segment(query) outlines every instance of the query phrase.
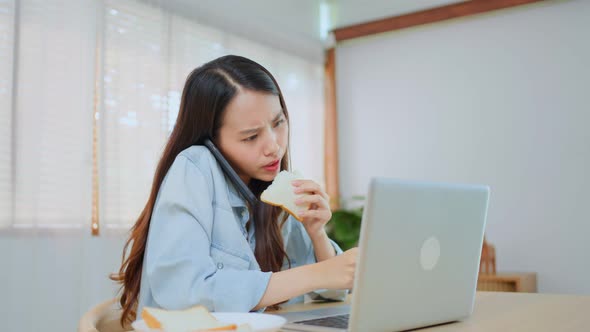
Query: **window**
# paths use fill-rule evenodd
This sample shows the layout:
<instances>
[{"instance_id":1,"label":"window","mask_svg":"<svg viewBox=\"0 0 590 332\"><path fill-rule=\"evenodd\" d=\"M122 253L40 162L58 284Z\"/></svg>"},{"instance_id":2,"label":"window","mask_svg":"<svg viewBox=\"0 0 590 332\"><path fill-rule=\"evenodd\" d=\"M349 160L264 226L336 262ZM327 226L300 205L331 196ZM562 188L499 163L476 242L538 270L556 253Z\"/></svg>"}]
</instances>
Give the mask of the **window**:
<instances>
[{"instance_id":1,"label":"window","mask_svg":"<svg viewBox=\"0 0 590 332\"><path fill-rule=\"evenodd\" d=\"M92 110L96 25L95 2L90 0L57 3L53 1L30 0L19 1L16 18L18 34L12 43L15 50L15 71L13 83L14 94L14 115L10 145L12 149L12 162L11 176L14 213L10 216L12 225L17 228L42 227L80 227L89 220L91 208L91 150Z\"/></svg>"},{"instance_id":2,"label":"window","mask_svg":"<svg viewBox=\"0 0 590 332\"><path fill-rule=\"evenodd\" d=\"M15 11L15 4L14 0L0 0L0 228L11 225L13 210L13 169L12 165L13 159L12 137L13 109L13 70Z\"/></svg>"},{"instance_id":3,"label":"window","mask_svg":"<svg viewBox=\"0 0 590 332\"><path fill-rule=\"evenodd\" d=\"M222 55L233 53L249 57L267 67L275 76L282 88L291 115L291 156L294 168L319 181L323 181L323 151L323 74L322 65L193 21L149 4L133 1L98 0L62 1L52 0L0 1L0 227L29 228L73 228L90 227L92 218L98 216L101 226L128 229L135 221L147 201L157 163L177 116L184 80L194 68Z\"/></svg>"}]
</instances>

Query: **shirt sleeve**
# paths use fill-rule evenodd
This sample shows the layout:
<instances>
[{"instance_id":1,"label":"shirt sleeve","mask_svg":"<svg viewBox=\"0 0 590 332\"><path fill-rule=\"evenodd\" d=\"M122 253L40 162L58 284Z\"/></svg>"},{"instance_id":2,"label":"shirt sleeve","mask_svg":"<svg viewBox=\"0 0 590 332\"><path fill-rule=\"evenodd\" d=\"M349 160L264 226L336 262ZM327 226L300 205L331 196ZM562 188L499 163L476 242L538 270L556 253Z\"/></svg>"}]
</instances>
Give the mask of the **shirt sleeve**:
<instances>
[{"instance_id":1,"label":"shirt sleeve","mask_svg":"<svg viewBox=\"0 0 590 332\"><path fill-rule=\"evenodd\" d=\"M146 284L150 289L154 300L161 308L176 310L200 304L205 306L211 311L233 311L246 312L252 310L259 302L267 287L271 273L257 270L238 269L229 264L216 264L211 255L212 248L211 237L213 227L214 211L212 203L212 188L207 182L203 174L193 162L180 154L168 172L162 185L152 214L145 259ZM228 254L229 262L242 259Z\"/></svg>"},{"instance_id":2,"label":"shirt sleeve","mask_svg":"<svg viewBox=\"0 0 590 332\"><path fill-rule=\"evenodd\" d=\"M311 239L302 224L292 216L289 216L290 220L288 221L290 228L287 250L288 254L292 257L292 267L316 263L317 262L313 245ZM307 294L313 300L321 300L344 301L348 293L348 289L319 289ZM337 256L344 253L337 243L330 239L330 241L335 250ZM303 301L303 298L299 298L289 302L294 303Z\"/></svg>"}]
</instances>

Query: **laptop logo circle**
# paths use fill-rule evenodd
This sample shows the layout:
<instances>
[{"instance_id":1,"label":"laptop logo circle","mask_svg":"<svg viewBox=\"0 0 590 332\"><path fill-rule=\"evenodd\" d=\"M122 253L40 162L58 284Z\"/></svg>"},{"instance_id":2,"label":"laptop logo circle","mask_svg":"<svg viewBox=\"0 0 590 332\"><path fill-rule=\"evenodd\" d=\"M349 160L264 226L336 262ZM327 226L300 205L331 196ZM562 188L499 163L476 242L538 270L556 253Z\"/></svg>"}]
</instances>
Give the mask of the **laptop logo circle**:
<instances>
[{"instance_id":1,"label":"laptop logo circle","mask_svg":"<svg viewBox=\"0 0 590 332\"><path fill-rule=\"evenodd\" d=\"M420 260L421 265L424 270L428 271L433 270L436 265L439 259L440 255L440 245L439 240L434 236L429 237L423 244L421 249Z\"/></svg>"}]
</instances>

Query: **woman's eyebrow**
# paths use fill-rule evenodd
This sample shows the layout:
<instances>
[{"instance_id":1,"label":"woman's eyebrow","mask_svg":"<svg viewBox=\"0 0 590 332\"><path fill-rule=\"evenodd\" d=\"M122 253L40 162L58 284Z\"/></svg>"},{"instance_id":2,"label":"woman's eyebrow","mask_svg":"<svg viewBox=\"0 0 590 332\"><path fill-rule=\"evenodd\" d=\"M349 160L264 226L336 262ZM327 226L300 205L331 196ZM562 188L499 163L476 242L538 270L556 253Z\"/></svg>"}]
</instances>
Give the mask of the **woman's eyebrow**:
<instances>
[{"instance_id":1,"label":"woman's eyebrow","mask_svg":"<svg viewBox=\"0 0 590 332\"><path fill-rule=\"evenodd\" d=\"M257 127L255 128L254 128L242 130L239 133L242 135L248 134L255 133L259 131L261 127ZM281 109L280 109L277 114L272 121L273 123L279 120L283 114L283 110Z\"/></svg>"}]
</instances>

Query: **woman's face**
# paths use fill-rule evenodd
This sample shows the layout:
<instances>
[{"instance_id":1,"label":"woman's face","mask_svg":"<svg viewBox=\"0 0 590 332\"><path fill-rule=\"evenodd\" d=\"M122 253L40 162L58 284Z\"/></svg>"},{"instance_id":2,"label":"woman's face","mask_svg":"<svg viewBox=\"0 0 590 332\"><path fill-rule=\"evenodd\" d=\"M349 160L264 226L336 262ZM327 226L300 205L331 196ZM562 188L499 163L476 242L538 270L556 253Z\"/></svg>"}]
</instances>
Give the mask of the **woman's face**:
<instances>
[{"instance_id":1,"label":"woman's face","mask_svg":"<svg viewBox=\"0 0 590 332\"><path fill-rule=\"evenodd\" d=\"M280 164L288 145L288 124L280 103L279 97L271 94L241 89L228 105L223 115L222 122L216 144L223 154L246 184L253 178L265 181L272 181L280 171Z\"/></svg>"}]
</instances>

